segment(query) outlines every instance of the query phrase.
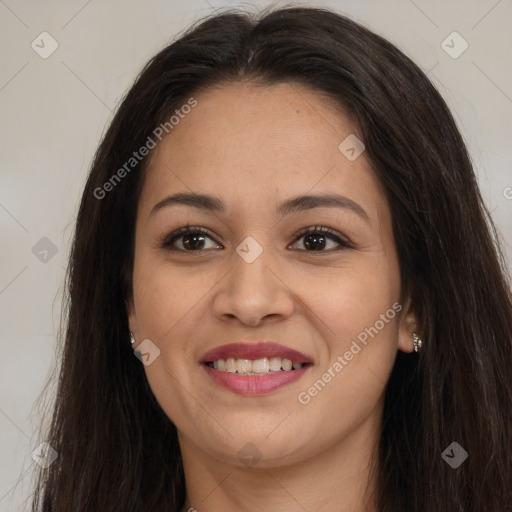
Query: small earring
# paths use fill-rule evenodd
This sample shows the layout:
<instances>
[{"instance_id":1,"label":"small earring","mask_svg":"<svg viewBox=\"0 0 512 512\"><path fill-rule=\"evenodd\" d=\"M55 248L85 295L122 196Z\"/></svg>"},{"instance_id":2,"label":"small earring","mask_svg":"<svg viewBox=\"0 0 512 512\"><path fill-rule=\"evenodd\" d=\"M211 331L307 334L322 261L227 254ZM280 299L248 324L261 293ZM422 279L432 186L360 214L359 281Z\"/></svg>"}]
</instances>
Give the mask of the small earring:
<instances>
[{"instance_id":1,"label":"small earring","mask_svg":"<svg viewBox=\"0 0 512 512\"><path fill-rule=\"evenodd\" d=\"M413 339L414 351L417 352L421 349L422 345L422 341L420 337L415 333L413 333Z\"/></svg>"},{"instance_id":2,"label":"small earring","mask_svg":"<svg viewBox=\"0 0 512 512\"><path fill-rule=\"evenodd\" d=\"M131 344L132 344L136 343L136 341L134 337L133 333L130 332L130 340Z\"/></svg>"}]
</instances>

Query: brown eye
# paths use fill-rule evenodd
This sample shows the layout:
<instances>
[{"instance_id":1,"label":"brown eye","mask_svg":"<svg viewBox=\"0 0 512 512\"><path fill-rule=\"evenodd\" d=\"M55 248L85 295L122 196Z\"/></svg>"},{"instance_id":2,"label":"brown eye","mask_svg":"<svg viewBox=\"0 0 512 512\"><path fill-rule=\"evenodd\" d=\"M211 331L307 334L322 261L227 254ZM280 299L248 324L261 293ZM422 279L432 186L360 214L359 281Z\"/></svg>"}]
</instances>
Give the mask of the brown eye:
<instances>
[{"instance_id":1,"label":"brown eye","mask_svg":"<svg viewBox=\"0 0 512 512\"><path fill-rule=\"evenodd\" d=\"M187 251L187 252L200 251L205 249L222 248L222 246L216 243L208 232L202 228L196 228L187 226L172 233L163 240L162 247L170 250ZM207 247L208 241L209 239L213 243L211 247Z\"/></svg>"},{"instance_id":2,"label":"brown eye","mask_svg":"<svg viewBox=\"0 0 512 512\"><path fill-rule=\"evenodd\" d=\"M300 232L294 242L295 245L300 239L304 239L302 244L303 248L298 249L308 252L330 252L344 248L350 248L350 244L336 232L327 227L315 226L306 229Z\"/></svg>"}]
</instances>

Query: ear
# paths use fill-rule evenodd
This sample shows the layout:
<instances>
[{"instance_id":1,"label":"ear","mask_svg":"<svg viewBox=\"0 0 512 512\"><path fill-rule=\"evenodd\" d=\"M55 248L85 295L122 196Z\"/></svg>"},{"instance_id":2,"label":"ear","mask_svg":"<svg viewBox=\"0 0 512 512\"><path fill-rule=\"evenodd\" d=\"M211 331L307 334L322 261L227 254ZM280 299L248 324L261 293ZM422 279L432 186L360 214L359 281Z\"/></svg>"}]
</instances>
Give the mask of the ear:
<instances>
[{"instance_id":1,"label":"ear","mask_svg":"<svg viewBox=\"0 0 512 512\"><path fill-rule=\"evenodd\" d=\"M398 341L398 349L403 351L409 353L414 351L413 338L413 333L416 333L421 336L418 330L420 328L417 316L413 308L411 299L409 296L405 302L405 305L401 313L399 322Z\"/></svg>"},{"instance_id":2,"label":"ear","mask_svg":"<svg viewBox=\"0 0 512 512\"><path fill-rule=\"evenodd\" d=\"M129 329L132 334L137 342L140 340L138 324L137 320L137 316L135 310L133 298L131 295L130 297L126 298L125 301L126 310L128 319Z\"/></svg>"}]
</instances>

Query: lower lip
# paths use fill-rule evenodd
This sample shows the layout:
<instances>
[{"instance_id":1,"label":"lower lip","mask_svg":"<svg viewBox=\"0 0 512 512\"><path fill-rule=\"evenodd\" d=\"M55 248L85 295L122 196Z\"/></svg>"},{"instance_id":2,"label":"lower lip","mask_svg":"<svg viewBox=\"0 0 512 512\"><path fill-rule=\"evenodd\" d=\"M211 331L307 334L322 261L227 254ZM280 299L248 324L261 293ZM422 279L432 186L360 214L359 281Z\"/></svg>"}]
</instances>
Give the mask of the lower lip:
<instances>
[{"instance_id":1,"label":"lower lip","mask_svg":"<svg viewBox=\"0 0 512 512\"><path fill-rule=\"evenodd\" d=\"M213 380L225 388L235 393L245 395L264 395L275 391L299 379L309 367L309 365L296 370L284 371L258 376L252 376L216 370L205 364L202 364L206 371Z\"/></svg>"}]
</instances>

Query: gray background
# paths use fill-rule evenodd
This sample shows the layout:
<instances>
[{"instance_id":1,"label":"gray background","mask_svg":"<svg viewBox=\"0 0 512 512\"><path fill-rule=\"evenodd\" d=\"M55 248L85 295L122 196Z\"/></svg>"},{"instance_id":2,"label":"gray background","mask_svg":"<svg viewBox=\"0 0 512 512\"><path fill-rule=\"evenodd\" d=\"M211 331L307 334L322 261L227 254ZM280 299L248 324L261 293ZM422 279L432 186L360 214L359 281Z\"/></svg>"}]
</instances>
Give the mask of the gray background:
<instances>
[{"instance_id":1,"label":"gray background","mask_svg":"<svg viewBox=\"0 0 512 512\"><path fill-rule=\"evenodd\" d=\"M30 455L40 442L40 412L34 405L45 384L55 361L64 272L80 195L95 148L119 101L145 62L191 22L222 7L265 6L270 2L217 2L213 0L168 1L72 0L27 1L0 0L0 79L1 153L0 224L1 228L0 277L0 511L9 512L28 510L23 504L29 493L35 462ZM512 265L511 81L512 0L450 1L443 0L341 1L287 3L331 7L356 19L396 44L426 72L450 105L470 149L485 200L500 231L507 260ZM452 58L441 45L456 30L470 46L457 58ZM56 51L44 60L31 46L33 40L39 53L50 50L50 39L40 33L47 32L59 43ZM463 41L454 37L446 41L452 53L461 51Z\"/></svg>"}]
</instances>

